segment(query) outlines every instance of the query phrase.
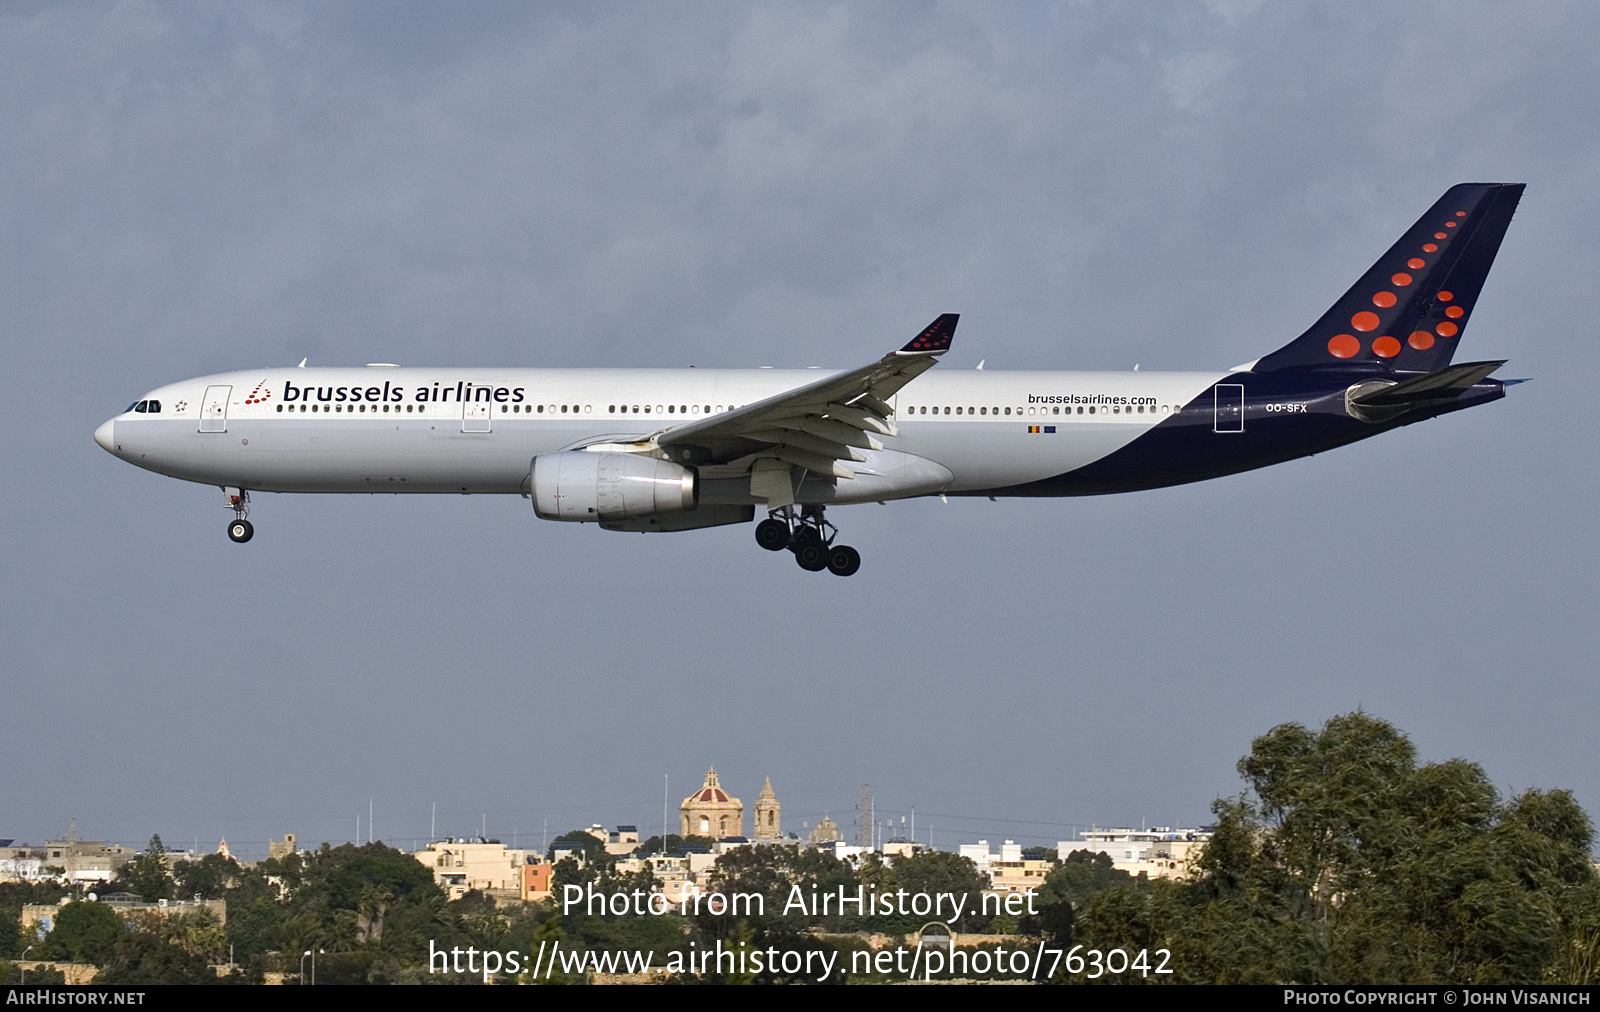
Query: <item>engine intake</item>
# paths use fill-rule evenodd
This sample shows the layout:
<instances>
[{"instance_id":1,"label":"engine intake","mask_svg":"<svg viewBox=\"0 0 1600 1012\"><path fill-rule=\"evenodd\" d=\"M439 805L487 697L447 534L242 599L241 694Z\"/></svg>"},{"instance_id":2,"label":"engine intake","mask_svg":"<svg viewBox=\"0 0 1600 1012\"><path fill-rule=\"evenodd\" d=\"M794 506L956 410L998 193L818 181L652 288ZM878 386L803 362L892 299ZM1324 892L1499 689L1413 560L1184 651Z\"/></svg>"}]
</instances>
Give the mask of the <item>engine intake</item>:
<instances>
[{"instance_id":1,"label":"engine intake","mask_svg":"<svg viewBox=\"0 0 1600 1012\"><path fill-rule=\"evenodd\" d=\"M531 497L537 517L549 520L587 522L639 518L694 509L698 499L697 473L672 462L636 454L577 450L538 455L531 460Z\"/></svg>"}]
</instances>

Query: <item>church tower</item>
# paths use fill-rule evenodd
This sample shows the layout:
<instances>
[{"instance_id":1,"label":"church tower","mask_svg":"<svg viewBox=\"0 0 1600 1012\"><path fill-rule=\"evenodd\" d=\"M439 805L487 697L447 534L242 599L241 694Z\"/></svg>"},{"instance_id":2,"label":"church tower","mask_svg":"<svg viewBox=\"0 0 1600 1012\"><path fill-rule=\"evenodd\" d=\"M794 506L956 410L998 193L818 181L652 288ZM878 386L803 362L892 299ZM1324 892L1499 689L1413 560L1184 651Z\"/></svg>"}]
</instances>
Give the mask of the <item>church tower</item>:
<instances>
[{"instance_id":1,"label":"church tower","mask_svg":"<svg viewBox=\"0 0 1600 1012\"><path fill-rule=\"evenodd\" d=\"M758 841L775 841L781 839L781 805L776 797L768 776L755 805L755 822L753 838Z\"/></svg>"}]
</instances>

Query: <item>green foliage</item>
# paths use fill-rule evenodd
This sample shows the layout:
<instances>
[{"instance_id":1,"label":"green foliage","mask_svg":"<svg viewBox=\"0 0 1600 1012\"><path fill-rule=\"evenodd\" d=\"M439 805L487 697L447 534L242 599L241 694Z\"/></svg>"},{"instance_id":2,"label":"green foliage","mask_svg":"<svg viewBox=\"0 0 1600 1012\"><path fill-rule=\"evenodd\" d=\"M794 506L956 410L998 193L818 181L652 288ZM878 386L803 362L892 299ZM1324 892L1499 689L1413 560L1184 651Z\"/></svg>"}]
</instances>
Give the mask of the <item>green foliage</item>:
<instances>
[{"instance_id":1,"label":"green foliage","mask_svg":"<svg viewBox=\"0 0 1600 1012\"><path fill-rule=\"evenodd\" d=\"M109 965L95 976L94 983L98 985L199 984L217 984L219 980L202 957L191 954L148 933L136 932L124 936L116 945Z\"/></svg>"},{"instance_id":2,"label":"green foliage","mask_svg":"<svg viewBox=\"0 0 1600 1012\"><path fill-rule=\"evenodd\" d=\"M1099 948L1170 948L1176 981L1246 983L1428 983L1499 984L1575 980L1592 973L1592 939L1600 936L1596 878L1589 859L1592 825L1568 792L1531 790L1503 804L1480 767L1460 759L1418 766L1412 744L1394 727L1361 712L1332 719L1318 732L1286 724L1257 739L1238 769L1251 788L1244 797L1215 802L1216 828L1191 881L1121 884L1094 893L1079 911L1075 941Z\"/></svg>"},{"instance_id":3,"label":"green foliage","mask_svg":"<svg viewBox=\"0 0 1600 1012\"><path fill-rule=\"evenodd\" d=\"M41 947L47 958L73 962L81 962L104 966L111 960L116 945L127 933L122 918L107 905L95 902L73 902L61 907L55 917L51 932Z\"/></svg>"},{"instance_id":4,"label":"green foliage","mask_svg":"<svg viewBox=\"0 0 1600 1012\"><path fill-rule=\"evenodd\" d=\"M573 830L556 837L547 850L546 859L553 861L556 850L580 850L584 856L584 863L591 865L614 863L614 858L605 852L605 843L586 830Z\"/></svg>"},{"instance_id":5,"label":"green foliage","mask_svg":"<svg viewBox=\"0 0 1600 1012\"><path fill-rule=\"evenodd\" d=\"M637 856L648 855L652 856L662 854L680 857L691 850L701 853L709 853L716 842L713 837L692 836L680 836L676 834L669 834L664 838L660 836L653 836L645 840L633 853Z\"/></svg>"},{"instance_id":6,"label":"green foliage","mask_svg":"<svg viewBox=\"0 0 1600 1012\"><path fill-rule=\"evenodd\" d=\"M39 968L25 971L18 963L0 959L0 985L26 984L31 985L65 985L65 971ZM30 954L30 960L34 954Z\"/></svg>"},{"instance_id":7,"label":"green foliage","mask_svg":"<svg viewBox=\"0 0 1600 1012\"><path fill-rule=\"evenodd\" d=\"M1132 885L1133 879L1127 872L1116 870L1111 856L1099 851L1078 850L1072 852L1047 875L1035 898L1036 914L1023 917L1018 929L1026 934L1044 936L1055 946L1070 947L1075 923L1075 908L1083 906L1097 892L1119 885Z\"/></svg>"},{"instance_id":8,"label":"green foliage","mask_svg":"<svg viewBox=\"0 0 1600 1012\"><path fill-rule=\"evenodd\" d=\"M971 860L948 852L924 851L895 861L888 868L886 887L896 893L937 895L947 893L965 897L964 914L950 927L957 932L977 931L989 918L982 913L981 893L988 885L986 877L981 874ZM875 918L871 925L877 930L897 934L912 934L934 917L930 915L896 915Z\"/></svg>"},{"instance_id":9,"label":"green foliage","mask_svg":"<svg viewBox=\"0 0 1600 1012\"><path fill-rule=\"evenodd\" d=\"M177 896L184 899L189 899L197 895L204 899L216 899L225 897L230 890L238 887L248 876L245 871L233 858L219 854L207 854L198 861L192 862L187 861L177 862L174 869Z\"/></svg>"},{"instance_id":10,"label":"green foliage","mask_svg":"<svg viewBox=\"0 0 1600 1012\"><path fill-rule=\"evenodd\" d=\"M159 834L153 835L145 851L122 866L111 886L112 891L125 891L136 895L146 902L174 898L175 883L164 858L165 850Z\"/></svg>"}]
</instances>

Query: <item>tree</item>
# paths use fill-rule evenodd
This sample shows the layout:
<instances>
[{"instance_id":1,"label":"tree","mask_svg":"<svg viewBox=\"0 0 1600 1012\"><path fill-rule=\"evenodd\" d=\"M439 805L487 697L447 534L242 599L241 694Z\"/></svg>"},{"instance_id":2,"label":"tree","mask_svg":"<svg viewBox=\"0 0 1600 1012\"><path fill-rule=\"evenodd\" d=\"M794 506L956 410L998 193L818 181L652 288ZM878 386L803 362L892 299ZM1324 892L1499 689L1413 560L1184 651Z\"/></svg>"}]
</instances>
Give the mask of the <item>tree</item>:
<instances>
[{"instance_id":1,"label":"tree","mask_svg":"<svg viewBox=\"0 0 1600 1012\"><path fill-rule=\"evenodd\" d=\"M699 853L710 853L716 841L713 837L693 836L680 836L676 834L669 834L664 838L658 835L648 838L633 852L637 856L664 854L668 856L681 856L691 851Z\"/></svg>"},{"instance_id":2,"label":"tree","mask_svg":"<svg viewBox=\"0 0 1600 1012\"><path fill-rule=\"evenodd\" d=\"M1593 826L1568 792L1531 790L1503 803L1480 766L1460 759L1418 766L1411 742L1392 725L1360 712L1330 719L1318 732L1287 723L1256 739L1237 767L1250 788L1243 795L1214 803L1217 825L1190 881L1117 886L1097 892L1080 912L1076 941L1100 948L1169 948L1176 981L1255 983L1535 983L1589 973L1600 884L1588 859Z\"/></svg>"},{"instance_id":3,"label":"tree","mask_svg":"<svg viewBox=\"0 0 1600 1012\"><path fill-rule=\"evenodd\" d=\"M112 885L112 889L121 889L135 894L147 902L173 898L175 884L165 859L165 850L160 837L157 833L151 839L145 851L123 865Z\"/></svg>"},{"instance_id":4,"label":"tree","mask_svg":"<svg viewBox=\"0 0 1600 1012\"><path fill-rule=\"evenodd\" d=\"M1055 946L1070 947L1075 920L1074 909L1088 901L1095 893L1119 884L1131 884L1134 880L1128 872L1117 870L1110 856L1102 851L1077 850L1072 852L1047 875L1035 898L1037 914L1024 917L1019 928L1025 934L1046 936Z\"/></svg>"},{"instance_id":5,"label":"tree","mask_svg":"<svg viewBox=\"0 0 1600 1012\"><path fill-rule=\"evenodd\" d=\"M139 984L218 984L219 980L202 957L190 954L147 933L134 931L118 941L109 965L94 977L94 983L122 985Z\"/></svg>"},{"instance_id":6,"label":"tree","mask_svg":"<svg viewBox=\"0 0 1600 1012\"><path fill-rule=\"evenodd\" d=\"M583 861L586 865L614 863L614 858L606 852L604 842L586 830L574 830L559 835L549 846L546 856L547 860L553 861L556 850L580 850L583 855Z\"/></svg>"},{"instance_id":7,"label":"tree","mask_svg":"<svg viewBox=\"0 0 1600 1012\"><path fill-rule=\"evenodd\" d=\"M87 962L103 966L110 960L117 942L127 933L121 917L106 905L93 902L74 902L61 907L55 917L53 927L45 943L45 951L55 958L76 962Z\"/></svg>"}]
</instances>

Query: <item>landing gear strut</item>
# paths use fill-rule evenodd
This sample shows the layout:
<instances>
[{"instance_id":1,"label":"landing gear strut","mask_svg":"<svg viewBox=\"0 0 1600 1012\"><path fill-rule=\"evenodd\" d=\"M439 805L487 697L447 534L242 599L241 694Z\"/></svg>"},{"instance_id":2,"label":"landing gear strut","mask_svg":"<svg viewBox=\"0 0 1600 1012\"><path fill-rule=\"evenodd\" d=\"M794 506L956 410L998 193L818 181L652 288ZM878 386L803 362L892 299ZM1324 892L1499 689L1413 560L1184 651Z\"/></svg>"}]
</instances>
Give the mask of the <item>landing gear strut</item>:
<instances>
[{"instance_id":1,"label":"landing gear strut","mask_svg":"<svg viewBox=\"0 0 1600 1012\"><path fill-rule=\"evenodd\" d=\"M227 487L224 489L228 507L235 512L235 519L229 522L227 530L228 538L237 543L248 542L253 537L254 529L247 517L249 500L248 491L233 487Z\"/></svg>"},{"instance_id":2,"label":"landing gear strut","mask_svg":"<svg viewBox=\"0 0 1600 1012\"><path fill-rule=\"evenodd\" d=\"M793 505L770 511L769 518L756 527L756 540L761 547L773 551L789 549L802 569L814 572L826 569L838 576L851 576L860 569L860 553L852 547L834 544L838 531L824 516L824 506L804 506L797 517Z\"/></svg>"}]
</instances>

